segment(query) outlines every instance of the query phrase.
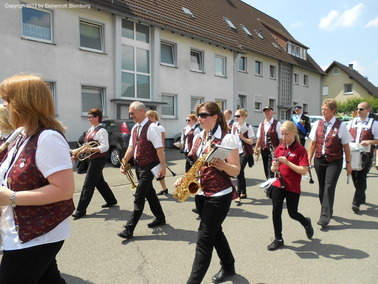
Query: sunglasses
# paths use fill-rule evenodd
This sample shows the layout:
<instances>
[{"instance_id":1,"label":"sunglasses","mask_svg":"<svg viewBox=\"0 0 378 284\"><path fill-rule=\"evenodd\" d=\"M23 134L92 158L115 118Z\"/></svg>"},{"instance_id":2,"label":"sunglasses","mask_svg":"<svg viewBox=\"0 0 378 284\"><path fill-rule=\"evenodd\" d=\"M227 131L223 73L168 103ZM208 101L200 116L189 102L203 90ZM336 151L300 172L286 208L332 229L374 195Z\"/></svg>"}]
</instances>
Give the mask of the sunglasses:
<instances>
[{"instance_id":1,"label":"sunglasses","mask_svg":"<svg viewBox=\"0 0 378 284\"><path fill-rule=\"evenodd\" d=\"M240 115L234 115L235 118L240 118L242 116Z\"/></svg>"},{"instance_id":2,"label":"sunglasses","mask_svg":"<svg viewBox=\"0 0 378 284\"><path fill-rule=\"evenodd\" d=\"M208 117L209 116L214 116L212 114L208 113L198 113L198 115L199 117L204 119Z\"/></svg>"},{"instance_id":3,"label":"sunglasses","mask_svg":"<svg viewBox=\"0 0 378 284\"><path fill-rule=\"evenodd\" d=\"M364 108L356 108L356 111L364 111Z\"/></svg>"},{"instance_id":4,"label":"sunglasses","mask_svg":"<svg viewBox=\"0 0 378 284\"><path fill-rule=\"evenodd\" d=\"M188 122L192 121L190 119L186 119L187 123Z\"/></svg>"},{"instance_id":5,"label":"sunglasses","mask_svg":"<svg viewBox=\"0 0 378 284\"><path fill-rule=\"evenodd\" d=\"M94 116L88 116L88 119L90 119L94 118Z\"/></svg>"}]
</instances>

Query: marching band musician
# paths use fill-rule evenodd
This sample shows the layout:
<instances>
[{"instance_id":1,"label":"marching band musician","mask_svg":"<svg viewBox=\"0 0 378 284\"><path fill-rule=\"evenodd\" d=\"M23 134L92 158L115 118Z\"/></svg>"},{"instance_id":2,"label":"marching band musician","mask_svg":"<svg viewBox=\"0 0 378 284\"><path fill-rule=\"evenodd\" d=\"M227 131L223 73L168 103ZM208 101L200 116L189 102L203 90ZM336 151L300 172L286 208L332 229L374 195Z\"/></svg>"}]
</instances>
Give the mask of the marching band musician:
<instances>
[{"instance_id":1,"label":"marching band musician","mask_svg":"<svg viewBox=\"0 0 378 284\"><path fill-rule=\"evenodd\" d=\"M135 170L138 181L137 189L135 193L134 208L133 212L127 221L122 232L118 232L118 236L125 239L133 237L134 230L143 212L145 203L145 199L147 199L155 219L148 225L149 229L166 224L165 216L153 185L153 180L154 176L151 170L160 163L160 172L157 174L159 179L164 177L166 173L166 164L164 150L161 133L157 125L148 119L146 113L146 107L142 102L134 101L129 105L129 115L136 123L131 131L131 137L129 142L129 146L122 161L120 170L124 174L126 170L124 165L128 164L129 160L133 157L136 168Z\"/></svg>"},{"instance_id":2,"label":"marching band musician","mask_svg":"<svg viewBox=\"0 0 378 284\"><path fill-rule=\"evenodd\" d=\"M213 248L215 248L219 257L222 266L219 272L212 277L212 283L221 283L231 276L235 274L234 262L235 261L225 235L222 230L222 224L228 213L232 199L237 197L231 181L230 176L237 176L240 170L240 166L238 148L238 142L235 135L228 134L226 122L223 114L217 104L213 102L205 102L197 107L198 118L203 131L195 137L191 152L195 161L210 150L208 144L219 144L229 147L233 149L224 162L224 160L216 159L207 166L202 167L200 175L201 191L196 197L196 206L201 219L198 231L198 236L195 256L190 276L187 282L188 284L201 283L209 267L211 260ZM175 184L180 184L181 178Z\"/></svg>"},{"instance_id":3,"label":"marching band musician","mask_svg":"<svg viewBox=\"0 0 378 284\"><path fill-rule=\"evenodd\" d=\"M367 174L371 166L372 162L374 148L372 145L378 144L378 122L373 120L375 118L369 118L370 106L367 102L361 102L357 107L356 111L358 116L349 122L347 126L353 138L354 143L359 144L363 146L368 147L368 151L358 152L356 153L361 156L362 170L352 170L352 178L355 189L355 192L352 204L352 209L354 212L358 212L361 204L365 204L366 197L365 192L367 188Z\"/></svg>"},{"instance_id":4,"label":"marching band musician","mask_svg":"<svg viewBox=\"0 0 378 284\"><path fill-rule=\"evenodd\" d=\"M246 123L245 120L248 114L242 109L235 111L235 118L236 122L232 126L231 130L231 134L238 136L239 145L240 165L240 172L237 178L238 198L235 200L239 203L241 198L247 198L246 187L246 182L244 170L248 162L253 167L253 151L252 146L255 135L253 128L250 124Z\"/></svg>"},{"instance_id":5,"label":"marching band musician","mask_svg":"<svg viewBox=\"0 0 378 284\"><path fill-rule=\"evenodd\" d=\"M319 198L321 205L321 211L320 218L317 224L324 228L328 225L333 214L333 208L336 185L343 166L343 151L345 154L347 175L351 174L352 170L350 163L350 152L349 143L353 139L344 123L334 117L337 110L337 102L333 99L325 99L322 105L322 113L323 119L315 122L310 133L309 138L312 140L308 150L309 166L315 153L314 164L318 179L319 185Z\"/></svg>"},{"instance_id":6,"label":"marching band musician","mask_svg":"<svg viewBox=\"0 0 378 284\"><path fill-rule=\"evenodd\" d=\"M84 140L84 145L93 141L97 142L99 145L95 147L89 147L84 149L84 151L87 155L91 155L89 158L89 163L84 183L76 211L73 215L75 221L86 215L87 208L93 196L95 188L97 188L99 192L104 199L106 203L100 207L105 208L111 207L116 205L117 201L113 193L108 184L105 180L103 174L103 170L106 164L108 151L109 148L108 133L105 128L101 125L103 114L100 109L92 109L88 111L88 119L92 127L88 130Z\"/></svg>"},{"instance_id":7,"label":"marching band musician","mask_svg":"<svg viewBox=\"0 0 378 284\"><path fill-rule=\"evenodd\" d=\"M273 173L271 171L271 163L272 159L271 146L275 149L278 145L282 144L282 138L281 134L279 130L281 123L277 120L272 117L274 113L273 108L267 106L263 108L264 117L265 117L264 121L260 123L257 133L257 140L254 151L257 156L261 150L261 153L265 175L267 179L273 177Z\"/></svg>"},{"instance_id":8,"label":"marching band musician","mask_svg":"<svg viewBox=\"0 0 378 284\"><path fill-rule=\"evenodd\" d=\"M191 150L194 136L201 132L201 130L198 123L197 122L197 116L194 114L189 114L186 119L187 126L183 129L181 139L182 149L186 158L185 168L185 172L186 172L190 169L193 162L192 156L188 156L188 154Z\"/></svg>"},{"instance_id":9,"label":"marching band musician","mask_svg":"<svg viewBox=\"0 0 378 284\"><path fill-rule=\"evenodd\" d=\"M235 121L232 118L232 111L229 109L228 109L224 111L224 114L226 121L229 133L230 133L232 126Z\"/></svg>"},{"instance_id":10,"label":"marching band musician","mask_svg":"<svg viewBox=\"0 0 378 284\"><path fill-rule=\"evenodd\" d=\"M294 109L295 114L292 115L292 120L296 125L297 127L301 145L305 147L305 143L306 141L305 139L308 134L309 136L309 134L311 130L311 126L309 121L309 117L303 114L302 106L296 105Z\"/></svg>"},{"instance_id":11,"label":"marching band musician","mask_svg":"<svg viewBox=\"0 0 378 284\"><path fill-rule=\"evenodd\" d=\"M0 167L0 204L1 208L0 229L3 253L0 269L0 284L13 283L17 284L30 283L67 283L61 276L57 266L56 257L70 233L69 217L75 209L72 198L74 191L74 180L68 144L63 135L64 127L55 118L54 106L51 93L45 81L35 75L17 75L3 81L0 86L0 94L10 114L12 126L16 129L23 127L23 132L17 136L14 144L9 150Z\"/></svg>"},{"instance_id":12,"label":"marching band musician","mask_svg":"<svg viewBox=\"0 0 378 284\"><path fill-rule=\"evenodd\" d=\"M14 131L12 126L9 121L9 113L5 106L1 105L0 106L0 146L4 143L5 143L7 139L12 133ZM0 164L7 152L7 149L4 149L0 154Z\"/></svg>"}]
</instances>

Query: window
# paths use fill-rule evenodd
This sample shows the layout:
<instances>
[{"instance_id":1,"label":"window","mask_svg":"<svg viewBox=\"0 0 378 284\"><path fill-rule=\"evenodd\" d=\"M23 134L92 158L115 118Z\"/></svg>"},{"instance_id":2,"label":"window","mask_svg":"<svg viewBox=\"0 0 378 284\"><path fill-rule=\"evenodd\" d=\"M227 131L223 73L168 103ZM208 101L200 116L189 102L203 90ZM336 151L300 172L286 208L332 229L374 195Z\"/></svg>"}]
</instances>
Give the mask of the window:
<instances>
[{"instance_id":1,"label":"window","mask_svg":"<svg viewBox=\"0 0 378 284\"><path fill-rule=\"evenodd\" d=\"M295 73L294 72L293 77L294 84L299 84L299 74Z\"/></svg>"},{"instance_id":2,"label":"window","mask_svg":"<svg viewBox=\"0 0 378 284\"><path fill-rule=\"evenodd\" d=\"M279 120L282 121L289 120L290 118L289 111L285 109L281 109L279 115Z\"/></svg>"},{"instance_id":3,"label":"window","mask_svg":"<svg viewBox=\"0 0 378 284\"><path fill-rule=\"evenodd\" d=\"M261 29L259 30L254 30L258 37L262 40L264 40L264 36L263 35Z\"/></svg>"},{"instance_id":4,"label":"window","mask_svg":"<svg viewBox=\"0 0 378 284\"><path fill-rule=\"evenodd\" d=\"M288 42L287 45L287 50L288 54L290 54L299 58L306 60L307 54L307 50L304 48L290 42Z\"/></svg>"},{"instance_id":5,"label":"window","mask_svg":"<svg viewBox=\"0 0 378 284\"><path fill-rule=\"evenodd\" d=\"M215 99L215 102L219 107L222 112L225 110L226 110L226 100L219 99Z\"/></svg>"},{"instance_id":6,"label":"window","mask_svg":"<svg viewBox=\"0 0 378 284\"><path fill-rule=\"evenodd\" d=\"M164 117L175 118L176 116L176 111L177 107L176 100L177 102L177 97L176 95L162 94L161 97L161 101L166 103L168 104L163 104L161 107L161 115Z\"/></svg>"},{"instance_id":7,"label":"window","mask_svg":"<svg viewBox=\"0 0 378 284\"><path fill-rule=\"evenodd\" d=\"M57 107L56 90L56 83L54 82L50 82L46 81L46 83L48 87L50 90L53 100L54 104L55 112L57 115Z\"/></svg>"},{"instance_id":8,"label":"window","mask_svg":"<svg viewBox=\"0 0 378 284\"><path fill-rule=\"evenodd\" d=\"M52 43L53 41L52 12L43 10L23 7L22 10L22 34L23 38L38 40L38 41Z\"/></svg>"},{"instance_id":9,"label":"window","mask_svg":"<svg viewBox=\"0 0 378 284\"><path fill-rule=\"evenodd\" d=\"M241 56L239 60L239 71L243 72L247 72L247 58L245 56Z\"/></svg>"},{"instance_id":10,"label":"window","mask_svg":"<svg viewBox=\"0 0 378 284\"><path fill-rule=\"evenodd\" d=\"M248 27L245 27L245 26L241 24L240 27L241 25L241 27L247 35L252 37L252 36L251 32L246 28Z\"/></svg>"},{"instance_id":11,"label":"window","mask_svg":"<svg viewBox=\"0 0 378 284\"><path fill-rule=\"evenodd\" d=\"M303 103L303 113L308 113L308 104L307 103Z\"/></svg>"},{"instance_id":12,"label":"window","mask_svg":"<svg viewBox=\"0 0 378 284\"><path fill-rule=\"evenodd\" d=\"M226 75L226 58L224 57L219 56L215 56L215 75L225 77Z\"/></svg>"},{"instance_id":13,"label":"window","mask_svg":"<svg viewBox=\"0 0 378 284\"><path fill-rule=\"evenodd\" d=\"M203 72L203 53L199 51L193 50L192 49L190 53L191 59L191 71Z\"/></svg>"},{"instance_id":14,"label":"window","mask_svg":"<svg viewBox=\"0 0 378 284\"><path fill-rule=\"evenodd\" d=\"M194 18L194 16L191 11L187 8L183 8L185 7L182 8L185 14L192 18Z\"/></svg>"},{"instance_id":15,"label":"window","mask_svg":"<svg viewBox=\"0 0 378 284\"><path fill-rule=\"evenodd\" d=\"M93 23L81 20L80 21L80 46L82 49L99 52L104 52L103 35L103 26L98 24Z\"/></svg>"},{"instance_id":16,"label":"window","mask_svg":"<svg viewBox=\"0 0 378 284\"><path fill-rule=\"evenodd\" d=\"M226 18L224 18L227 23L229 26L231 28L235 30L236 30L236 28L230 19Z\"/></svg>"},{"instance_id":17,"label":"window","mask_svg":"<svg viewBox=\"0 0 378 284\"><path fill-rule=\"evenodd\" d=\"M141 99L150 99L150 60L149 27L123 19L122 24L122 39L121 56L121 76L122 80L121 91L121 96L123 97Z\"/></svg>"},{"instance_id":18,"label":"window","mask_svg":"<svg viewBox=\"0 0 378 284\"><path fill-rule=\"evenodd\" d=\"M270 74L270 78L272 79L276 79L276 66L272 65L270 65L269 74Z\"/></svg>"},{"instance_id":19,"label":"window","mask_svg":"<svg viewBox=\"0 0 378 284\"><path fill-rule=\"evenodd\" d=\"M269 99L269 107L271 107L275 112L276 108L276 100L274 99Z\"/></svg>"},{"instance_id":20,"label":"window","mask_svg":"<svg viewBox=\"0 0 378 284\"><path fill-rule=\"evenodd\" d=\"M255 95L255 99L254 110L257 111L262 111L262 96L260 95Z\"/></svg>"},{"instance_id":21,"label":"window","mask_svg":"<svg viewBox=\"0 0 378 284\"><path fill-rule=\"evenodd\" d=\"M197 113L197 109L198 105L202 104L204 102L204 98L202 97L191 97L191 106L190 104L191 109L191 113Z\"/></svg>"},{"instance_id":22,"label":"window","mask_svg":"<svg viewBox=\"0 0 378 284\"><path fill-rule=\"evenodd\" d=\"M237 109L247 109L247 99L246 95L243 95L239 94L238 96L237 105Z\"/></svg>"},{"instance_id":23,"label":"window","mask_svg":"<svg viewBox=\"0 0 378 284\"><path fill-rule=\"evenodd\" d=\"M262 62L256 60L255 63L255 75L263 76L262 75Z\"/></svg>"},{"instance_id":24,"label":"window","mask_svg":"<svg viewBox=\"0 0 378 284\"><path fill-rule=\"evenodd\" d=\"M328 96L329 90L328 91L329 87L327 86L323 86L322 91L322 95L324 96Z\"/></svg>"},{"instance_id":25,"label":"window","mask_svg":"<svg viewBox=\"0 0 378 284\"><path fill-rule=\"evenodd\" d=\"M333 75L339 75L339 68L334 68L333 71Z\"/></svg>"},{"instance_id":26,"label":"window","mask_svg":"<svg viewBox=\"0 0 378 284\"><path fill-rule=\"evenodd\" d=\"M353 84L344 84L344 94L352 94L353 92Z\"/></svg>"},{"instance_id":27,"label":"window","mask_svg":"<svg viewBox=\"0 0 378 284\"><path fill-rule=\"evenodd\" d=\"M303 78L303 84L304 86L308 86L309 82L308 81L308 75L304 75Z\"/></svg>"},{"instance_id":28,"label":"window","mask_svg":"<svg viewBox=\"0 0 378 284\"><path fill-rule=\"evenodd\" d=\"M82 92L81 90L82 96L81 100L82 102L82 115L86 115L88 110L89 110L93 108L98 108L103 110L104 112L105 108L105 89L103 88L86 86L82 86Z\"/></svg>"},{"instance_id":29,"label":"window","mask_svg":"<svg viewBox=\"0 0 378 284\"><path fill-rule=\"evenodd\" d=\"M176 66L176 45L171 43L163 42L161 42L161 63L165 65Z\"/></svg>"}]
</instances>

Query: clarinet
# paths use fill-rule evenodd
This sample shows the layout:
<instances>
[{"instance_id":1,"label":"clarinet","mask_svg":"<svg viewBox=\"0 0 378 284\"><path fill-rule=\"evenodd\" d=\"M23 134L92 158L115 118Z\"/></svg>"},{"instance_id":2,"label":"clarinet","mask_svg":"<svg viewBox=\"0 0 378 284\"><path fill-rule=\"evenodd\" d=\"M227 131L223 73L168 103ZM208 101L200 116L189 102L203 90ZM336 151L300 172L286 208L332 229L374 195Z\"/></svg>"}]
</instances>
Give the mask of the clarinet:
<instances>
[{"instance_id":1,"label":"clarinet","mask_svg":"<svg viewBox=\"0 0 378 284\"><path fill-rule=\"evenodd\" d=\"M271 142L271 140L269 136L267 136L267 141L269 145L270 153L271 151L272 160L273 160L277 162L278 160L275 156L274 152L274 148ZM277 168L276 174L279 180L280 180L281 188L285 188L286 185L280 173L279 168L278 166L278 170Z\"/></svg>"}]
</instances>

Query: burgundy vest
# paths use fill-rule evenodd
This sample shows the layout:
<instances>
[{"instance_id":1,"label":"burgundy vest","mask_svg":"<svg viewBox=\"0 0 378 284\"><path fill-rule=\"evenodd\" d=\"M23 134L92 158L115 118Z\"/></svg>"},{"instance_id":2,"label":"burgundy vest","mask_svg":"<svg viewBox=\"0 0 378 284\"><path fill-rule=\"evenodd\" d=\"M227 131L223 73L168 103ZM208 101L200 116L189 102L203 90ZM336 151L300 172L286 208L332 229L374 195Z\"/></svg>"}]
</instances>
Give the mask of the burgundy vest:
<instances>
[{"instance_id":1,"label":"burgundy vest","mask_svg":"<svg viewBox=\"0 0 378 284\"><path fill-rule=\"evenodd\" d=\"M208 197L227 188L231 186L232 183L230 178L227 174L223 172L223 174L218 170L213 167L209 166L204 166L201 170L200 180L201 188L205 195ZM198 159L197 155L197 151L200 146L202 141L202 137L199 137L194 145L192 150L193 154L194 162ZM221 144L222 140L227 133L227 131L222 131L221 139L214 138L211 145L217 144ZM203 154L207 154L207 149L205 149Z\"/></svg>"},{"instance_id":2,"label":"burgundy vest","mask_svg":"<svg viewBox=\"0 0 378 284\"><path fill-rule=\"evenodd\" d=\"M19 238L21 242L26 242L44 234L45 234L53 229L73 213L74 209L73 199L71 199L50 204L37 206L21 206L17 205L14 209L14 218L16 227L18 230ZM8 177L8 183L12 191L24 191L39 188L49 184L47 179L43 177L42 173L37 169L35 153L36 154L38 138L41 132L31 137L25 146L9 172ZM70 155L68 151L66 155Z\"/></svg>"},{"instance_id":3,"label":"burgundy vest","mask_svg":"<svg viewBox=\"0 0 378 284\"><path fill-rule=\"evenodd\" d=\"M275 148L279 145L279 141L278 134L276 130L278 120L274 119L273 122L268 131L266 134L267 137L269 137L273 147ZM265 139L264 122L263 123L262 121L260 130L261 148L262 150L267 149L269 149L269 144L265 142Z\"/></svg>"},{"instance_id":4,"label":"burgundy vest","mask_svg":"<svg viewBox=\"0 0 378 284\"><path fill-rule=\"evenodd\" d=\"M142 128L142 129L138 138L138 127L135 127L133 133L133 147L137 146L136 157L134 157L134 159L138 167L141 167L147 164L148 164L159 161L156 150L153 145L148 139L147 141L147 131L151 124L151 121L148 121Z\"/></svg>"},{"instance_id":5,"label":"burgundy vest","mask_svg":"<svg viewBox=\"0 0 378 284\"><path fill-rule=\"evenodd\" d=\"M315 154L317 158L321 158L322 153L322 149L324 142L324 138L325 138L325 156L327 161L330 162L343 158L343 147L341 141L338 136L339 130L341 124L341 120L337 119L333 125L326 138L324 137L324 121L323 119L319 121L318 126L316 132L316 152Z\"/></svg>"},{"instance_id":6,"label":"burgundy vest","mask_svg":"<svg viewBox=\"0 0 378 284\"><path fill-rule=\"evenodd\" d=\"M360 141L365 140L373 140L374 138L374 136L372 132L371 127L369 128L362 128L362 129L359 142ZM356 140L357 130L356 123L354 120L351 122L355 124L350 127L350 132L355 142ZM370 147L371 150L369 151L372 153L374 149L373 147ZM375 123L374 121L371 123ZM369 120L368 123L370 122ZM372 124L371 125L372 127Z\"/></svg>"},{"instance_id":7,"label":"burgundy vest","mask_svg":"<svg viewBox=\"0 0 378 284\"><path fill-rule=\"evenodd\" d=\"M249 156L253 154L253 149L252 145L248 144L243 141L241 141L242 143L242 148L244 156L248 157ZM236 124L231 131L232 131L232 134L237 135L236 131L237 129ZM248 129L244 134L243 132L243 136L248 139ZM249 129L249 127L250 126L247 122L246 124Z\"/></svg>"},{"instance_id":8,"label":"burgundy vest","mask_svg":"<svg viewBox=\"0 0 378 284\"><path fill-rule=\"evenodd\" d=\"M189 151L191 150L193 145L192 145L194 137L194 132L195 128L191 128L189 132L187 133L188 134L184 133L184 137L186 137L186 139L184 139L184 144L183 148L185 148L185 144L187 140L187 147ZM198 127L197 125L196 127Z\"/></svg>"},{"instance_id":9,"label":"burgundy vest","mask_svg":"<svg viewBox=\"0 0 378 284\"><path fill-rule=\"evenodd\" d=\"M94 131L89 134L87 134L84 141L87 143L94 141L96 141L96 142L98 141L94 140L94 137L100 129L105 128L102 126L97 126L94 130ZM107 156L108 151L102 153L98 152L88 158L91 159L89 160L93 159L106 156Z\"/></svg>"}]
</instances>

